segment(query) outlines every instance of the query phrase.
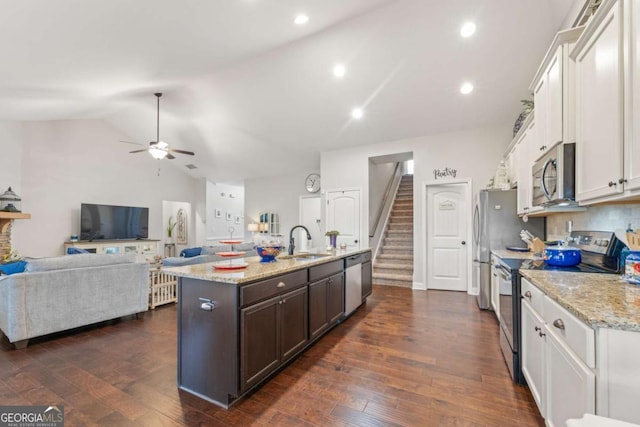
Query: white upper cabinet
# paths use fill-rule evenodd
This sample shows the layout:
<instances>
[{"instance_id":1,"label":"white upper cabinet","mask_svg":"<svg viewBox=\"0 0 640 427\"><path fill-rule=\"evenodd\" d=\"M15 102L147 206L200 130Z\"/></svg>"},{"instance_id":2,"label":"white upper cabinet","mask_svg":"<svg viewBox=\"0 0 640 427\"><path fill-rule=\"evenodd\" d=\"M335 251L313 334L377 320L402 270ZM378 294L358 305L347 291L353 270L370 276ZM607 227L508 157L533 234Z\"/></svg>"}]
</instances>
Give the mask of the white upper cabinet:
<instances>
[{"instance_id":1,"label":"white upper cabinet","mask_svg":"<svg viewBox=\"0 0 640 427\"><path fill-rule=\"evenodd\" d=\"M523 125L524 129L515 147L518 153L519 164L517 173L518 177L517 196L517 214L522 215L529 214L540 208L536 208L532 207L532 163L532 144L535 139L535 122L532 120L527 122Z\"/></svg>"},{"instance_id":2,"label":"white upper cabinet","mask_svg":"<svg viewBox=\"0 0 640 427\"><path fill-rule=\"evenodd\" d=\"M532 161L535 161L556 145L563 142L573 142L574 138L574 78L574 67L569 58L569 53L575 42L583 31L584 27L579 27L559 32L554 39L542 63L535 76L530 88L534 95L534 102L537 130L532 145Z\"/></svg>"},{"instance_id":3,"label":"white upper cabinet","mask_svg":"<svg viewBox=\"0 0 640 427\"><path fill-rule=\"evenodd\" d=\"M582 204L589 204L640 196L640 70L640 33L638 27L640 23L640 1L610 0L603 3L593 17L571 53L576 65L576 199Z\"/></svg>"},{"instance_id":4,"label":"white upper cabinet","mask_svg":"<svg viewBox=\"0 0 640 427\"><path fill-rule=\"evenodd\" d=\"M614 1L600 7L607 7L606 14L602 8L593 18L583 36L579 41L572 55L576 63L576 197L579 202L623 192L622 187L617 181L623 176L623 71L623 57L621 8L622 2Z\"/></svg>"},{"instance_id":5,"label":"white upper cabinet","mask_svg":"<svg viewBox=\"0 0 640 427\"><path fill-rule=\"evenodd\" d=\"M625 68L629 71L629 78L624 80L628 88L624 92L631 95L625 98L627 101L625 119L626 127L624 153L624 174L623 178L624 190L638 193L640 189L640 3L629 1L624 14L628 17L625 21L629 51L628 63Z\"/></svg>"}]
</instances>

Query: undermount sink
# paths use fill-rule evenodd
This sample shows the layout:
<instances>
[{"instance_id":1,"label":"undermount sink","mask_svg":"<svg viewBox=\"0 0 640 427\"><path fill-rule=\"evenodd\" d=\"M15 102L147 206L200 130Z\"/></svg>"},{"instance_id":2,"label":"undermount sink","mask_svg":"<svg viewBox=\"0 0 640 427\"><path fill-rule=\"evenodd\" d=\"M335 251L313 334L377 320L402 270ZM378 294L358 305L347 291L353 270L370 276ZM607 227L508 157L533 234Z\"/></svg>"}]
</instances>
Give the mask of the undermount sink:
<instances>
[{"instance_id":1,"label":"undermount sink","mask_svg":"<svg viewBox=\"0 0 640 427\"><path fill-rule=\"evenodd\" d=\"M292 259L296 261L309 261L329 256L332 254L312 253L298 253L300 254L288 255L281 255L277 258L280 259L285 260Z\"/></svg>"}]
</instances>

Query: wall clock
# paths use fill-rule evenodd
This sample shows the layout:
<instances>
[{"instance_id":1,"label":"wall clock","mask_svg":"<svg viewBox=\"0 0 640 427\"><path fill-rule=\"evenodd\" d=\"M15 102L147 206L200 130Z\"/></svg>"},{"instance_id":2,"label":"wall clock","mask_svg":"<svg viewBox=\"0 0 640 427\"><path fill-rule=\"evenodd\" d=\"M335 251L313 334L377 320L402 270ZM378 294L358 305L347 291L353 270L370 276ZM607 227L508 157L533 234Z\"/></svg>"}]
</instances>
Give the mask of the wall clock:
<instances>
[{"instance_id":1,"label":"wall clock","mask_svg":"<svg viewBox=\"0 0 640 427\"><path fill-rule=\"evenodd\" d=\"M314 193L319 191L320 187L320 175L316 173L311 173L306 177L305 184L306 190L311 193Z\"/></svg>"}]
</instances>

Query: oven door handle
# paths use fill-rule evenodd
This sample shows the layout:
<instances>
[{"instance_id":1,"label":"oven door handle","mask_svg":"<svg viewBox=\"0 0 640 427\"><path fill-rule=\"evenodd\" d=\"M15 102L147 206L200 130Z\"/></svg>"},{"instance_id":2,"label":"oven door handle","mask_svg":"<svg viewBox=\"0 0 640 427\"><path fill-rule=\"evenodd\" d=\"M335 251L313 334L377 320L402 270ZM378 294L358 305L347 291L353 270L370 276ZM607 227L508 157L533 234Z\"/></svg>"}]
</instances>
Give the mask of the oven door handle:
<instances>
[{"instance_id":1,"label":"oven door handle","mask_svg":"<svg viewBox=\"0 0 640 427\"><path fill-rule=\"evenodd\" d=\"M548 159L545 163L543 167L540 182L541 188L545 196L548 200L551 200L554 194L550 194L545 184L545 178L549 165L550 165L556 166L556 162L555 159ZM556 175L556 187L558 178Z\"/></svg>"},{"instance_id":2,"label":"oven door handle","mask_svg":"<svg viewBox=\"0 0 640 427\"><path fill-rule=\"evenodd\" d=\"M497 269L501 270L502 273L504 273L504 275L503 277L510 280L511 275L511 271L507 268L501 264L494 264Z\"/></svg>"}]
</instances>

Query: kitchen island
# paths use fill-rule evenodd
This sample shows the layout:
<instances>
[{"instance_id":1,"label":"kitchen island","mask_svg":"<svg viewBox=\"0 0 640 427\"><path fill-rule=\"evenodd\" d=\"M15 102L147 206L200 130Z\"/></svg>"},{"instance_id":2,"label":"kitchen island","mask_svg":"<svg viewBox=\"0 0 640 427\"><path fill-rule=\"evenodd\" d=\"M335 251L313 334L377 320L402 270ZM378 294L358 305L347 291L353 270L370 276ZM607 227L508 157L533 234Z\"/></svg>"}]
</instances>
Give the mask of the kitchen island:
<instances>
[{"instance_id":1,"label":"kitchen island","mask_svg":"<svg viewBox=\"0 0 640 427\"><path fill-rule=\"evenodd\" d=\"M178 267L163 268L164 272L178 276L178 387L217 405L227 408L252 389L260 385L287 363L345 318L345 268L347 259L362 255L361 304L371 292L371 250L340 251L315 255L306 254L293 257L281 256L273 263L264 264L256 257ZM216 265L231 268L237 264L243 266L239 269L221 270Z\"/></svg>"}]
</instances>

